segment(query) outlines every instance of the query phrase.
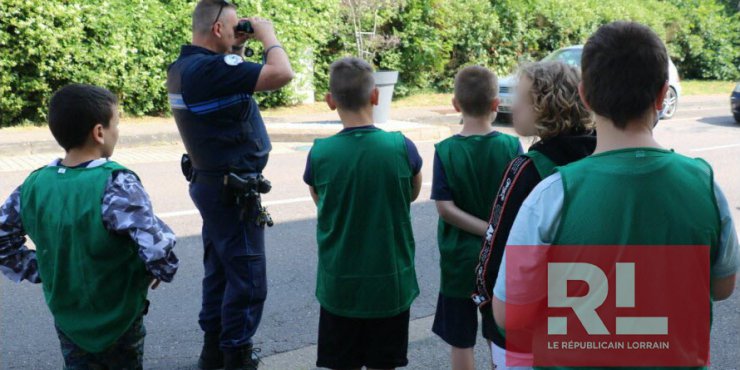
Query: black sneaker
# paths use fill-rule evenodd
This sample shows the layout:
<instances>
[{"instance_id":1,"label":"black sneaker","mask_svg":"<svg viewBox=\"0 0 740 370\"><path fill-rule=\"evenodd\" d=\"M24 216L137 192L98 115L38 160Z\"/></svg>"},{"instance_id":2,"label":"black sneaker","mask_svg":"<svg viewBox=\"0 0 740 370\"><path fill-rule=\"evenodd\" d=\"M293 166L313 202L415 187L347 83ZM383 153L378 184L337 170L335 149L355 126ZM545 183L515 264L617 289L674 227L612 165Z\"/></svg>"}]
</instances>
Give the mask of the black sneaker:
<instances>
[{"instance_id":1,"label":"black sneaker","mask_svg":"<svg viewBox=\"0 0 740 370\"><path fill-rule=\"evenodd\" d=\"M227 351L224 352L224 360L225 370L257 370L260 362L261 362L258 354L261 350L258 348L254 348L250 345Z\"/></svg>"},{"instance_id":2,"label":"black sneaker","mask_svg":"<svg viewBox=\"0 0 740 370\"><path fill-rule=\"evenodd\" d=\"M203 346L198 363L199 370L216 370L224 368L224 356L219 346L219 339L220 333L217 332L213 333L205 333Z\"/></svg>"}]
</instances>

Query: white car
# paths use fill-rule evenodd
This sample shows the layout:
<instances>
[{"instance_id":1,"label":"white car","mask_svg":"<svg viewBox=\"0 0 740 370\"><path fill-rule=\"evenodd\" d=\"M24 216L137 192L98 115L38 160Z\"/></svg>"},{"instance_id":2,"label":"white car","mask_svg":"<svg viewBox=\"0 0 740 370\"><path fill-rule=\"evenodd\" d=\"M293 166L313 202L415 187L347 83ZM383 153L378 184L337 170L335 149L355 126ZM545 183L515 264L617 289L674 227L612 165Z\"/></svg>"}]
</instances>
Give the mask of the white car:
<instances>
[{"instance_id":1,"label":"white car","mask_svg":"<svg viewBox=\"0 0 740 370\"><path fill-rule=\"evenodd\" d=\"M680 82L677 70L673 62L669 58L669 90L665 98L663 111L661 113L661 119L669 119L673 117L676 111L678 104L678 100L681 95L681 89ZM517 81L517 76L513 74L499 80L499 91L500 103L498 111L500 116L505 120L510 120L511 108L515 95L515 89ZM560 49L543 58L542 61L550 61L557 60L580 69L583 45L578 45Z\"/></svg>"}]
</instances>

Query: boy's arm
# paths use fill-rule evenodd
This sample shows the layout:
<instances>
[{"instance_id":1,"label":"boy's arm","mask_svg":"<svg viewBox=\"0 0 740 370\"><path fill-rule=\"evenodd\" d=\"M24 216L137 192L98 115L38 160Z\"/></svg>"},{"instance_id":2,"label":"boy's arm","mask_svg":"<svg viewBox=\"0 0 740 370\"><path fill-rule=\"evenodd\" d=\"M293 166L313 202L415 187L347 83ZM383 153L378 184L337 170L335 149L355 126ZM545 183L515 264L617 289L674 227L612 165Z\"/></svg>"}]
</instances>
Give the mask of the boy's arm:
<instances>
[{"instance_id":1,"label":"boy's arm","mask_svg":"<svg viewBox=\"0 0 740 370\"><path fill-rule=\"evenodd\" d=\"M434 157L431 199L435 200L438 213L444 221L458 228L475 235L484 236L487 229L487 222L465 212L454 204L452 190L449 186L443 164L436 151Z\"/></svg>"},{"instance_id":2,"label":"boy's arm","mask_svg":"<svg viewBox=\"0 0 740 370\"><path fill-rule=\"evenodd\" d=\"M313 185L313 181L311 165L311 151L309 151L306 162L303 177L303 181L308 185L310 194L316 206L318 203L319 198Z\"/></svg>"},{"instance_id":3,"label":"boy's arm","mask_svg":"<svg viewBox=\"0 0 740 370\"><path fill-rule=\"evenodd\" d=\"M726 299L730 297L734 290L737 271L740 269L740 247L738 243L737 235L727 199L717 184L715 182L714 187L714 191L720 215L721 231L717 256L713 266L711 266L711 294L714 300L718 301Z\"/></svg>"},{"instance_id":4,"label":"boy's arm","mask_svg":"<svg viewBox=\"0 0 740 370\"><path fill-rule=\"evenodd\" d=\"M484 237L488 226L487 222L472 215L464 211L455 205L453 201L442 201L439 200L435 201L438 212L441 218L446 222L456 227L472 234Z\"/></svg>"},{"instance_id":5,"label":"boy's arm","mask_svg":"<svg viewBox=\"0 0 740 370\"><path fill-rule=\"evenodd\" d=\"M25 245L26 240L21 218L20 213L20 186L10 196L0 209L0 271L7 277L15 282L19 282L25 279L33 283L41 283L38 273L36 254L34 250L29 250Z\"/></svg>"},{"instance_id":6,"label":"boy's arm","mask_svg":"<svg viewBox=\"0 0 740 370\"><path fill-rule=\"evenodd\" d=\"M416 200L418 197L420 193L422 187L422 183L423 181L421 172L419 172L413 177L412 182L412 202Z\"/></svg>"},{"instance_id":7,"label":"boy's arm","mask_svg":"<svg viewBox=\"0 0 740 370\"><path fill-rule=\"evenodd\" d=\"M179 266L179 260L172 250L176 242L175 235L169 227L154 215L150 200L142 185L134 174L125 171L121 171L113 174L106 187L102 205L102 211L103 223L106 229L112 232L129 236L139 246L138 255L145 263L147 269L157 281L171 282Z\"/></svg>"},{"instance_id":8,"label":"boy's arm","mask_svg":"<svg viewBox=\"0 0 740 370\"><path fill-rule=\"evenodd\" d=\"M410 168L411 168L413 176L412 181L412 197L411 202L415 201L418 197L420 193L422 185L422 178L421 169L423 165L423 160L420 155L416 146L411 140L404 136L405 143L407 150L407 154Z\"/></svg>"},{"instance_id":9,"label":"boy's arm","mask_svg":"<svg viewBox=\"0 0 740 370\"><path fill-rule=\"evenodd\" d=\"M315 190L313 186L309 186L309 191L311 196L313 200L315 205L318 205L318 201L319 199L318 195Z\"/></svg>"}]
</instances>

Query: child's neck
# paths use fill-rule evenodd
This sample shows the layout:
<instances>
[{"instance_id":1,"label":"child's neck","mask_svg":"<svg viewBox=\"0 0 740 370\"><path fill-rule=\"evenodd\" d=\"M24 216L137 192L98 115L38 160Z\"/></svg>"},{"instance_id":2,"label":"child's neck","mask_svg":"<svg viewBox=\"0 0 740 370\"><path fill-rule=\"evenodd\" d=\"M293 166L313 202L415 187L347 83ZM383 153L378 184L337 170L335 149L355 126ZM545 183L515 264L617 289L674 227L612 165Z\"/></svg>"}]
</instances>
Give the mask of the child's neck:
<instances>
[{"instance_id":1,"label":"child's neck","mask_svg":"<svg viewBox=\"0 0 740 370\"><path fill-rule=\"evenodd\" d=\"M654 139L653 134L654 123L652 117L645 118L641 118L637 120L630 121L624 129L620 129L615 126L611 120L597 115L595 118L597 137L597 143L594 154L615 150L640 147L659 148L663 147Z\"/></svg>"},{"instance_id":2,"label":"child's neck","mask_svg":"<svg viewBox=\"0 0 740 370\"><path fill-rule=\"evenodd\" d=\"M372 115L372 109L364 109L356 112L339 110L337 110L344 127L347 128L360 127L373 125L374 121Z\"/></svg>"},{"instance_id":3,"label":"child's neck","mask_svg":"<svg viewBox=\"0 0 740 370\"><path fill-rule=\"evenodd\" d=\"M491 125L492 120L490 115L481 117L474 117L463 115L463 127L459 134L459 135L463 136L482 135L486 135L494 131L493 127Z\"/></svg>"},{"instance_id":4,"label":"child's neck","mask_svg":"<svg viewBox=\"0 0 740 370\"><path fill-rule=\"evenodd\" d=\"M83 148L74 148L69 150L66 154L61 163L63 165L67 167L74 167L84 163L99 159L103 157L103 155L100 150L101 149L95 148L85 147Z\"/></svg>"}]
</instances>

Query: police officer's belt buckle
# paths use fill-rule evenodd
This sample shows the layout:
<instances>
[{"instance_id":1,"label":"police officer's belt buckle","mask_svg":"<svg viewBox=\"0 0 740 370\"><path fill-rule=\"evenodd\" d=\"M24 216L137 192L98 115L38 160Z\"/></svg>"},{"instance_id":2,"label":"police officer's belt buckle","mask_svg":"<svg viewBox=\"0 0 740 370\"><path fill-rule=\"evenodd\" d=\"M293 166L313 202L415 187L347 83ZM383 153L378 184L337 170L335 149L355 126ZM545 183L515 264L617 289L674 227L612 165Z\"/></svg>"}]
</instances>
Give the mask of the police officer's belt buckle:
<instances>
[{"instance_id":1,"label":"police officer's belt buckle","mask_svg":"<svg viewBox=\"0 0 740 370\"><path fill-rule=\"evenodd\" d=\"M272 227L274 223L266 207L262 207L260 194L267 194L271 189L271 183L261 175L241 175L234 172L228 172L224 177L224 183L225 187L232 190L235 194L236 204L242 208L240 217L242 220L246 217L255 222L258 226L263 227L266 225Z\"/></svg>"}]
</instances>

